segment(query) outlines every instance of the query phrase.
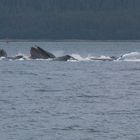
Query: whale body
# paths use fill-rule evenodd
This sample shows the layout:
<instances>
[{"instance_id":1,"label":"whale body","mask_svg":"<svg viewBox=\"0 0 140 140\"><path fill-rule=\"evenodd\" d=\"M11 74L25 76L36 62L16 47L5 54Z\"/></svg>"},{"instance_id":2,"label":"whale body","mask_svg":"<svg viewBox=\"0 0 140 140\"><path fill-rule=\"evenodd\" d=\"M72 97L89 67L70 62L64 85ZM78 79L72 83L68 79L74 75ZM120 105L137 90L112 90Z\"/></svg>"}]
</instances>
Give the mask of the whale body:
<instances>
[{"instance_id":1,"label":"whale body","mask_svg":"<svg viewBox=\"0 0 140 140\"><path fill-rule=\"evenodd\" d=\"M78 60L73 57L69 55L64 55L66 56L57 57L52 60L55 61L63 61L74 60Z\"/></svg>"}]
</instances>

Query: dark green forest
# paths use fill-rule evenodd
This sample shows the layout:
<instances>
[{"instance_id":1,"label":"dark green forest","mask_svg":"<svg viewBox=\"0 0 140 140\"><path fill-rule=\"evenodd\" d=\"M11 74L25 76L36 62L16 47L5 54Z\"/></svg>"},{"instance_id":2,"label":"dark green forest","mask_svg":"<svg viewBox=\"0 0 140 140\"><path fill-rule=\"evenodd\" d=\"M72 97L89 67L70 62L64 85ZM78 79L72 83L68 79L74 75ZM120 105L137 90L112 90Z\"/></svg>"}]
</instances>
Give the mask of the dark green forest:
<instances>
[{"instance_id":1,"label":"dark green forest","mask_svg":"<svg viewBox=\"0 0 140 140\"><path fill-rule=\"evenodd\" d=\"M53 39L51 40L68 39L103 40L140 40L140 0L0 0L0 39L7 39L5 38L14 39Z\"/></svg>"}]
</instances>

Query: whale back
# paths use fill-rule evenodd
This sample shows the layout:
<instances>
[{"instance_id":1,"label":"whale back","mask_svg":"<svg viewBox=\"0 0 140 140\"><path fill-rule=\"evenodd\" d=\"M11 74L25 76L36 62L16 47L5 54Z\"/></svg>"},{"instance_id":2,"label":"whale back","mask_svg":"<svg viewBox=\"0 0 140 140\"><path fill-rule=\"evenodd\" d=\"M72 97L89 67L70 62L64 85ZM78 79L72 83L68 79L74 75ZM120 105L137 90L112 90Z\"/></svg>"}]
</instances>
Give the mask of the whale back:
<instances>
[{"instance_id":1,"label":"whale back","mask_svg":"<svg viewBox=\"0 0 140 140\"><path fill-rule=\"evenodd\" d=\"M78 60L73 57L69 55L64 55L66 56L57 57L52 60L57 61L63 61L74 60Z\"/></svg>"}]
</instances>

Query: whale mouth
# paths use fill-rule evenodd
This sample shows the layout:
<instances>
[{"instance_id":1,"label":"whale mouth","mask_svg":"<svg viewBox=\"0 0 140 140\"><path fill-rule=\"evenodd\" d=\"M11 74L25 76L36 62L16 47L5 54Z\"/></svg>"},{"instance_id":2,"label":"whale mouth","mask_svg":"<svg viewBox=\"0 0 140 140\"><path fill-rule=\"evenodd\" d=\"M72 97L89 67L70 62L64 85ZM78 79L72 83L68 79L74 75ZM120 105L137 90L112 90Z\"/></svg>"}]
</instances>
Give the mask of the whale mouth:
<instances>
[{"instance_id":1,"label":"whale mouth","mask_svg":"<svg viewBox=\"0 0 140 140\"><path fill-rule=\"evenodd\" d=\"M54 57L56 56L51 53L43 49L36 45L34 46L36 47L31 47L30 52L30 56L31 54L30 58L35 59L43 59L56 58Z\"/></svg>"}]
</instances>

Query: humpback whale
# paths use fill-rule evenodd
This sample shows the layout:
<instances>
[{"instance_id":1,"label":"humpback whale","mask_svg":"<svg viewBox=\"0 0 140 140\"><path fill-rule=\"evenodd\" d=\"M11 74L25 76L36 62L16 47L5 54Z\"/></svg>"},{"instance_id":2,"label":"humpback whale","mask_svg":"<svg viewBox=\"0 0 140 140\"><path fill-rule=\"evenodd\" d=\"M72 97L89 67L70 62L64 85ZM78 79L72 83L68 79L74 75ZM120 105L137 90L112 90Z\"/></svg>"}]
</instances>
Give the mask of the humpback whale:
<instances>
[{"instance_id":1,"label":"humpback whale","mask_svg":"<svg viewBox=\"0 0 140 140\"><path fill-rule=\"evenodd\" d=\"M73 60L77 60L75 58L69 55L61 56L62 57L57 57L53 54L43 49L36 45L35 47L31 47L30 54L31 55L30 58L33 59L52 59L54 61L64 61Z\"/></svg>"},{"instance_id":2,"label":"humpback whale","mask_svg":"<svg viewBox=\"0 0 140 140\"><path fill-rule=\"evenodd\" d=\"M30 54L31 54L30 58L33 59L42 59L55 58L55 56L51 53L47 51L46 51L38 46L34 46L36 47L31 47Z\"/></svg>"},{"instance_id":3,"label":"humpback whale","mask_svg":"<svg viewBox=\"0 0 140 140\"><path fill-rule=\"evenodd\" d=\"M7 54L5 50L1 49L0 50L0 57L7 57Z\"/></svg>"},{"instance_id":4,"label":"humpback whale","mask_svg":"<svg viewBox=\"0 0 140 140\"><path fill-rule=\"evenodd\" d=\"M53 61L65 61L72 60L76 60L75 58L69 55L61 56L62 57L57 57L53 54L43 49L38 46L34 46L36 47L31 47L30 52L30 57L27 58L34 59L49 59ZM7 56L7 54L5 50L1 49L0 50L0 57L5 57L6 59L10 59L14 60L21 59L21 58L26 59L23 55L19 55L11 57Z\"/></svg>"},{"instance_id":5,"label":"humpback whale","mask_svg":"<svg viewBox=\"0 0 140 140\"><path fill-rule=\"evenodd\" d=\"M24 56L20 55L19 55L12 57L8 57L6 51L4 49L0 49L0 57L4 57L6 59L10 59L14 60L24 58Z\"/></svg>"},{"instance_id":6,"label":"humpback whale","mask_svg":"<svg viewBox=\"0 0 140 140\"><path fill-rule=\"evenodd\" d=\"M30 56L28 57L24 57L23 55L19 55L11 57L7 56L7 54L5 50L1 49L0 50L0 57L4 57L6 59L10 59L14 60L21 59L21 58L26 60L27 59L49 59L53 61L64 61L73 60L77 60L77 59L69 55L68 55L57 57L53 54L47 51L36 45L33 47L31 47L30 52ZM117 60L118 58L114 56L109 56L111 57L91 57L90 60L95 60L106 61L110 61ZM122 58L124 57L120 57L120 59Z\"/></svg>"}]
</instances>

